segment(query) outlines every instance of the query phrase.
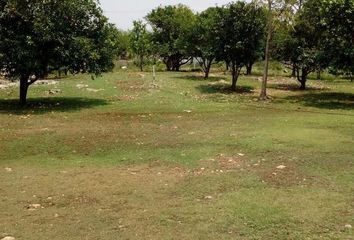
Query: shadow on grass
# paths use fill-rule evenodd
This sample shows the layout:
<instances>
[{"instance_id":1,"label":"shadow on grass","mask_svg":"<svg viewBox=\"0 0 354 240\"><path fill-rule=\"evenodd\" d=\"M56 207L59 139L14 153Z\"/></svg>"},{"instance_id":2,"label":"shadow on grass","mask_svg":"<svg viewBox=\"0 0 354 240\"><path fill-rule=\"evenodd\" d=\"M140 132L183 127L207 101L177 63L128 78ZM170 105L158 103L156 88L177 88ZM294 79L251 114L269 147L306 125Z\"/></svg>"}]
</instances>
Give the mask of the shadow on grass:
<instances>
[{"instance_id":1,"label":"shadow on grass","mask_svg":"<svg viewBox=\"0 0 354 240\"><path fill-rule=\"evenodd\" d=\"M319 108L324 109L335 109L350 110L354 110L354 94L350 93L336 92L322 92L320 93L307 93L299 95L293 96L289 96L284 99L288 100L305 105L306 106Z\"/></svg>"},{"instance_id":2,"label":"shadow on grass","mask_svg":"<svg viewBox=\"0 0 354 240\"><path fill-rule=\"evenodd\" d=\"M206 94L222 93L223 94L236 94L234 93L241 94L248 94L253 93L254 89L253 87L249 86L237 86L236 92L231 89L231 86L222 84L218 84L212 85L214 84L210 84L208 85L201 85L197 87L196 87L201 93Z\"/></svg>"},{"instance_id":3,"label":"shadow on grass","mask_svg":"<svg viewBox=\"0 0 354 240\"><path fill-rule=\"evenodd\" d=\"M295 83L282 83L274 84L270 83L268 86L269 88L278 90L289 91L305 91L300 89L300 85ZM308 86L307 85L306 90L317 91L322 91L327 89L320 87Z\"/></svg>"},{"instance_id":4,"label":"shadow on grass","mask_svg":"<svg viewBox=\"0 0 354 240\"><path fill-rule=\"evenodd\" d=\"M82 109L86 109L95 107L100 106L108 105L109 104L106 100L102 99L78 98L33 98L28 100L27 106L21 107L18 99L12 99L6 100L0 99L0 114L16 114L20 115L25 114L44 114L50 112L69 112L78 111Z\"/></svg>"},{"instance_id":5,"label":"shadow on grass","mask_svg":"<svg viewBox=\"0 0 354 240\"><path fill-rule=\"evenodd\" d=\"M203 78L205 77L201 75L200 76L196 75L188 75L184 76L179 76L175 78L186 80L195 81L210 81L214 82L216 81L225 80L226 78L227 77L217 76L211 76L207 79Z\"/></svg>"}]
</instances>

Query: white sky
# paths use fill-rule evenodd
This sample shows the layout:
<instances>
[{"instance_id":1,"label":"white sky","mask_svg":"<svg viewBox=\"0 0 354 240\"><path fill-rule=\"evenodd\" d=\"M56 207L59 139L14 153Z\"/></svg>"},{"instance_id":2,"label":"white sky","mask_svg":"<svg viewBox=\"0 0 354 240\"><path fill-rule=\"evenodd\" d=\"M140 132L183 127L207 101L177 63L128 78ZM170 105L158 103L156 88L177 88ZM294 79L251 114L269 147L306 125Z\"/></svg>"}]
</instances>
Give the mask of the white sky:
<instances>
[{"instance_id":1,"label":"white sky","mask_svg":"<svg viewBox=\"0 0 354 240\"><path fill-rule=\"evenodd\" d=\"M227 4L233 0L100 0L101 6L104 11L104 13L110 20L110 22L115 23L118 28L125 30L130 29L134 20L142 19L153 9L161 5L174 5L180 3L184 4L190 7L195 11L201 11L205 9L216 5L221 6Z\"/></svg>"}]
</instances>

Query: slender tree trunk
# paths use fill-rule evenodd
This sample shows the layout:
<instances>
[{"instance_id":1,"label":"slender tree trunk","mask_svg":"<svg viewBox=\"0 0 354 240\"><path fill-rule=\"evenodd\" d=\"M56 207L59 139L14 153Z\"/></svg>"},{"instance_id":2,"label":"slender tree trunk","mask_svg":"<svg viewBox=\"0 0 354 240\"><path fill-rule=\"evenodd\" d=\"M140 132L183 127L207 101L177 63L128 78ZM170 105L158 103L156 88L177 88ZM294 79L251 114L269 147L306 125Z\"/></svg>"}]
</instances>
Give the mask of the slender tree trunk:
<instances>
[{"instance_id":1,"label":"slender tree trunk","mask_svg":"<svg viewBox=\"0 0 354 240\"><path fill-rule=\"evenodd\" d=\"M300 86L300 90L306 90L306 84L308 75L308 71L306 69L302 69L301 72L301 77L300 75L300 71L298 68L297 72L297 76L298 80L299 81L301 85Z\"/></svg>"},{"instance_id":2,"label":"slender tree trunk","mask_svg":"<svg viewBox=\"0 0 354 240\"><path fill-rule=\"evenodd\" d=\"M231 89L232 91L236 91L237 87L238 74L237 72L236 63L233 62L232 65L232 84Z\"/></svg>"},{"instance_id":3,"label":"slender tree trunk","mask_svg":"<svg viewBox=\"0 0 354 240\"><path fill-rule=\"evenodd\" d=\"M268 12L269 10L267 33L266 45L265 56L265 62L263 79L262 84L262 88L260 98L262 100L266 100L267 98L267 86L269 70L270 50L270 44L272 36L273 26L272 21L273 23L272 8L272 1L270 0L268 0Z\"/></svg>"},{"instance_id":4,"label":"slender tree trunk","mask_svg":"<svg viewBox=\"0 0 354 240\"><path fill-rule=\"evenodd\" d=\"M140 57L140 68L141 72L143 72L144 58L144 57L142 54Z\"/></svg>"},{"instance_id":5,"label":"slender tree trunk","mask_svg":"<svg viewBox=\"0 0 354 240\"><path fill-rule=\"evenodd\" d=\"M296 77L296 69L295 65L293 65L292 70L291 78L292 77Z\"/></svg>"},{"instance_id":6,"label":"slender tree trunk","mask_svg":"<svg viewBox=\"0 0 354 240\"><path fill-rule=\"evenodd\" d=\"M205 73L204 79L208 79L209 77L209 70L206 70Z\"/></svg>"},{"instance_id":7,"label":"slender tree trunk","mask_svg":"<svg viewBox=\"0 0 354 240\"><path fill-rule=\"evenodd\" d=\"M20 80L20 104L21 106L25 106L27 103L27 94L29 85L28 81L29 79L29 75L24 74L26 75L21 75Z\"/></svg>"},{"instance_id":8,"label":"slender tree trunk","mask_svg":"<svg viewBox=\"0 0 354 240\"><path fill-rule=\"evenodd\" d=\"M252 75L253 64L255 63L248 63L246 66L246 75Z\"/></svg>"},{"instance_id":9,"label":"slender tree trunk","mask_svg":"<svg viewBox=\"0 0 354 240\"><path fill-rule=\"evenodd\" d=\"M226 67L226 71L229 71L230 66L230 62L226 61L225 60Z\"/></svg>"},{"instance_id":10,"label":"slender tree trunk","mask_svg":"<svg viewBox=\"0 0 354 240\"><path fill-rule=\"evenodd\" d=\"M212 63L213 60L206 60L207 62L205 65L205 75L204 79L208 79L209 77L209 75Z\"/></svg>"},{"instance_id":11,"label":"slender tree trunk","mask_svg":"<svg viewBox=\"0 0 354 240\"><path fill-rule=\"evenodd\" d=\"M47 64L43 69L43 74L42 78L45 79L47 79L49 75L49 67Z\"/></svg>"},{"instance_id":12,"label":"slender tree trunk","mask_svg":"<svg viewBox=\"0 0 354 240\"><path fill-rule=\"evenodd\" d=\"M319 69L317 71L317 80L321 80L321 75L322 71L323 70Z\"/></svg>"}]
</instances>

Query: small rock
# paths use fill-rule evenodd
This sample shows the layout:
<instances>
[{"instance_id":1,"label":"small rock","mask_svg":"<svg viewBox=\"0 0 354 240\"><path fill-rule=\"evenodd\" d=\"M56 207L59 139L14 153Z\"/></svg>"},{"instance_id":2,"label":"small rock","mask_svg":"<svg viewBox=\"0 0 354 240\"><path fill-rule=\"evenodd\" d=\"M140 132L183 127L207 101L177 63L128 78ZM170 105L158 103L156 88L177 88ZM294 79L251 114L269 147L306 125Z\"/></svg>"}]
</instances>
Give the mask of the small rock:
<instances>
[{"instance_id":1,"label":"small rock","mask_svg":"<svg viewBox=\"0 0 354 240\"><path fill-rule=\"evenodd\" d=\"M5 171L10 172L14 171L12 169L12 168L7 167L6 166Z\"/></svg>"},{"instance_id":2,"label":"small rock","mask_svg":"<svg viewBox=\"0 0 354 240\"><path fill-rule=\"evenodd\" d=\"M209 200L213 199L213 197L211 196L205 196L204 199Z\"/></svg>"},{"instance_id":3,"label":"small rock","mask_svg":"<svg viewBox=\"0 0 354 240\"><path fill-rule=\"evenodd\" d=\"M245 154L239 153L237 154L242 157L243 156L245 156Z\"/></svg>"},{"instance_id":4,"label":"small rock","mask_svg":"<svg viewBox=\"0 0 354 240\"><path fill-rule=\"evenodd\" d=\"M48 94L53 95L61 93L61 90L59 89L52 89L48 91Z\"/></svg>"},{"instance_id":5,"label":"small rock","mask_svg":"<svg viewBox=\"0 0 354 240\"><path fill-rule=\"evenodd\" d=\"M56 218L60 217L58 216L60 215L56 213L54 216Z\"/></svg>"},{"instance_id":6,"label":"small rock","mask_svg":"<svg viewBox=\"0 0 354 240\"><path fill-rule=\"evenodd\" d=\"M31 204L26 208L30 211L34 211L38 209L42 208L41 204Z\"/></svg>"},{"instance_id":7,"label":"small rock","mask_svg":"<svg viewBox=\"0 0 354 240\"><path fill-rule=\"evenodd\" d=\"M276 168L281 170L286 168L287 167L283 165L278 165L280 166L276 166L278 167Z\"/></svg>"},{"instance_id":8,"label":"small rock","mask_svg":"<svg viewBox=\"0 0 354 240\"><path fill-rule=\"evenodd\" d=\"M7 236L1 239L2 240L15 240L15 237L9 236Z\"/></svg>"},{"instance_id":9,"label":"small rock","mask_svg":"<svg viewBox=\"0 0 354 240\"><path fill-rule=\"evenodd\" d=\"M96 89L89 88L85 89L89 92L93 92L96 93L102 91L104 91L104 89Z\"/></svg>"},{"instance_id":10,"label":"small rock","mask_svg":"<svg viewBox=\"0 0 354 240\"><path fill-rule=\"evenodd\" d=\"M192 113L192 111L190 110L184 110L185 113Z\"/></svg>"},{"instance_id":11,"label":"small rock","mask_svg":"<svg viewBox=\"0 0 354 240\"><path fill-rule=\"evenodd\" d=\"M347 229L352 229L352 225L348 224L346 224L345 227Z\"/></svg>"},{"instance_id":12,"label":"small rock","mask_svg":"<svg viewBox=\"0 0 354 240\"><path fill-rule=\"evenodd\" d=\"M89 86L87 85L81 84L77 84L76 87L79 89L86 88Z\"/></svg>"},{"instance_id":13,"label":"small rock","mask_svg":"<svg viewBox=\"0 0 354 240\"><path fill-rule=\"evenodd\" d=\"M39 80L35 82L34 85L56 85L60 82L53 80Z\"/></svg>"}]
</instances>

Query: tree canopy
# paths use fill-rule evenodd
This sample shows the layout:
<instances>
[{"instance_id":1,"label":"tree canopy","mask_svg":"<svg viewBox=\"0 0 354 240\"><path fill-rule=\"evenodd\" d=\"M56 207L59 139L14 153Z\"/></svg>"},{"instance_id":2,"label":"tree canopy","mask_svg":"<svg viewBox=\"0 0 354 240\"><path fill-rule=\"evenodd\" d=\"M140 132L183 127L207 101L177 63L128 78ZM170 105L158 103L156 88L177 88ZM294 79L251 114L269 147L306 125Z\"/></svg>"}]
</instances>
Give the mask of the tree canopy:
<instances>
[{"instance_id":1,"label":"tree canopy","mask_svg":"<svg viewBox=\"0 0 354 240\"><path fill-rule=\"evenodd\" d=\"M349 75L352 81L354 77L354 6L354 1L350 0L336 0L330 1L326 0L322 0L319 9L321 16L321 24L326 32L326 36L324 45L326 53L330 60L330 67L336 72L343 73Z\"/></svg>"},{"instance_id":2,"label":"tree canopy","mask_svg":"<svg viewBox=\"0 0 354 240\"><path fill-rule=\"evenodd\" d=\"M141 21L134 21L134 26L132 32L131 30L130 39L131 49L133 53L137 58L138 64L140 68L141 72L143 69L145 57L148 57L152 47L151 34L147 31L146 24Z\"/></svg>"},{"instance_id":3,"label":"tree canopy","mask_svg":"<svg viewBox=\"0 0 354 240\"><path fill-rule=\"evenodd\" d=\"M218 45L219 23L221 19L220 13L220 9L216 7L211 7L199 14L198 14L195 22L186 38L187 52L197 60L205 74L205 78L208 78L211 66L216 57L218 49Z\"/></svg>"},{"instance_id":4,"label":"tree canopy","mask_svg":"<svg viewBox=\"0 0 354 240\"><path fill-rule=\"evenodd\" d=\"M100 8L96 0L63 0L59 1L53 0L44 1L40 0L12 0L10 1L0 0L0 66L6 73L8 77L20 77L20 100L22 104L26 103L27 90L29 86L42 76L45 76L48 72L49 67L56 69L65 68L74 73L83 72L98 73L112 69L113 66L114 42L110 37L112 36L112 25L109 25Z\"/></svg>"},{"instance_id":5,"label":"tree canopy","mask_svg":"<svg viewBox=\"0 0 354 240\"><path fill-rule=\"evenodd\" d=\"M254 57L262 46L262 42L264 38L265 28L265 13L263 9L252 3L248 4L244 2L235 2L222 9L222 18L220 24L220 33L218 36L220 49L217 58L230 63L231 64L232 78L232 90L236 90L237 81L242 68L248 64Z\"/></svg>"},{"instance_id":6,"label":"tree canopy","mask_svg":"<svg viewBox=\"0 0 354 240\"><path fill-rule=\"evenodd\" d=\"M167 71L178 71L180 67L191 60L186 51L185 38L196 20L196 16L190 8L184 5L179 4L174 6L158 7L148 14L146 18L153 30L152 40L158 45L158 52L163 61L166 65Z\"/></svg>"}]
</instances>

